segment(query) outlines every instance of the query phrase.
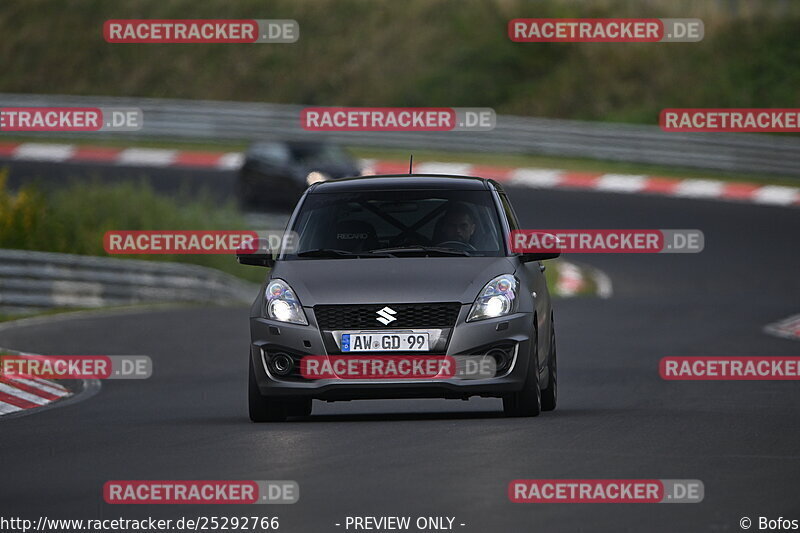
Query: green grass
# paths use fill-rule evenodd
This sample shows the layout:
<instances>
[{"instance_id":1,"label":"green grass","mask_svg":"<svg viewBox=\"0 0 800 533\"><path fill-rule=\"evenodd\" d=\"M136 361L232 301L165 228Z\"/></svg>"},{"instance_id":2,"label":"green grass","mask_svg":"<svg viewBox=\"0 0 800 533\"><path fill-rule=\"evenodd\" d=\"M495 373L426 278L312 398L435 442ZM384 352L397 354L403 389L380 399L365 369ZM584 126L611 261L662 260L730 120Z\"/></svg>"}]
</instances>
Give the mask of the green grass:
<instances>
[{"instance_id":1,"label":"green grass","mask_svg":"<svg viewBox=\"0 0 800 533\"><path fill-rule=\"evenodd\" d=\"M531 2L522 0L288 0L194 1L190 0L111 2L104 0L27 0L0 2L0 57L5 58L0 92L189 98L319 105L493 107L498 113L654 124L662 107L797 107L800 102L800 3L787 0L725 1L651 0L645 3L620 0ZM524 17L699 17L705 21L705 39L698 43L513 43L506 34L509 19ZM101 35L104 21L114 18L285 18L298 20L301 38L294 44L107 44Z\"/></svg>"},{"instance_id":2,"label":"green grass","mask_svg":"<svg viewBox=\"0 0 800 533\"><path fill-rule=\"evenodd\" d=\"M27 185L13 193L6 191L2 186L4 180L0 171L0 248L70 253L86 255L107 256L103 246L103 238L106 231L113 230L245 230L249 229L237 207L232 202L221 206L202 191L186 191L174 198L158 195L146 181L118 183L110 185L92 181L78 182L44 193L34 185ZM263 269L239 265L231 254L219 255L113 255L118 258L132 258L157 261L174 261L214 268L254 282L261 282L265 273Z\"/></svg>"},{"instance_id":3,"label":"green grass","mask_svg":"<svg viewBox=\"0 0 800 533\"><path fill-rule=\"evenodd\" d=\"M67 312L71 312L85 310L82 308L50 308L45 310L29 311L15 314L11 313L0 313L0 322L4 322L39 316L55 315ZM4 355L1 351L0 355Z\"/></svg>"}]
</instances>

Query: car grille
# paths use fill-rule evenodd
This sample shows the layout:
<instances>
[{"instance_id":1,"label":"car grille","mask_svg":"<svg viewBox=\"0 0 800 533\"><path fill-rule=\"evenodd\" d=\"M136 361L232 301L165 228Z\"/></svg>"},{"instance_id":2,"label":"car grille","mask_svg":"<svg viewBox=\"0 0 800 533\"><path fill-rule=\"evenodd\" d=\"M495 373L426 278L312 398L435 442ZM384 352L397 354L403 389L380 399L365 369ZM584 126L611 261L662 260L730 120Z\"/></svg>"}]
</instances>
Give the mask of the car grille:
<instances>
[{"instance_id":1,"label":"car grille","mask_svg":"<svg viewBox=\"0 0 800 533\"><path fill-rule=\"evenodd\" d=\"M354 305L323 305L314 307L314 313L321 330L375 329L412 328L449 328L454 326L459 313L460 303L422 303L420 304L376 304ZM394 316L395 320L385 325L377 320L379 311L387 306L396 312Z\"/></svg>"}]
</instances>

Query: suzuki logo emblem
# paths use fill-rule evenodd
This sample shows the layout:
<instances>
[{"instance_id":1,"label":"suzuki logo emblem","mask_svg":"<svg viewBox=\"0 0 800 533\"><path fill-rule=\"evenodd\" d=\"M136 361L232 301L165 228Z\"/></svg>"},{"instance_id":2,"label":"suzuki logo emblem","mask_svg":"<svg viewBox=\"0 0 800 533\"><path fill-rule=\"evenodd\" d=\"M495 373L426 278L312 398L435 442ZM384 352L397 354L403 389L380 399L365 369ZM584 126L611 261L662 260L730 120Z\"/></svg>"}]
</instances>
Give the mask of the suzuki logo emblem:
<instances>
[{"instance_id":1,"label":"suzuki logo emblem","mask_svg":"<svg viewBox=\"0 0 800 533\"><path fill-rule=\"evenodd\" d=\"M396 311L387 306L377 312L378 318L376 319L384 325L387 325L393 321L398 320L392 315L396 315Z\"/></svg>"}]
</instances>

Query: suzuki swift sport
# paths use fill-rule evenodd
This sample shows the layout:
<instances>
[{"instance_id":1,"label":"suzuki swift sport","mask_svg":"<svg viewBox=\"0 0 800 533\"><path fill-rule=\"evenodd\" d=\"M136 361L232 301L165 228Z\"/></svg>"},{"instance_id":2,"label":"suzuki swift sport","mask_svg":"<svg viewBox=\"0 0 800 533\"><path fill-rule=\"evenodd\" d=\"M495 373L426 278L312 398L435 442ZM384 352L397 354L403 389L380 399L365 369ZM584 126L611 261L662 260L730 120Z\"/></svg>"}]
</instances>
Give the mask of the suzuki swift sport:
<instances>
[{"instance_id":1,"label":"suzuki swift sport","mask_svg":"<svg viewBox=\"0 0 800 533\"><path fill-rule=\"evenodd\" d=\"M236 255L241 264L272 267L253 304L250 312L249 413L253 422L274 421L311 414L313 400L332 401L377 398L440 398L467 399L473 396L502 398L504 411L508 416L534 416L557 407L557 367L553 311L541 261L559 254L514 254L508 234L518 228L517 218L502 187L492 180L472 177L432 175L399 175L349 178L314 184L303 194L288 223L287 234L296 237L290 248L285 242L276 255L264 246ZM303 370L304 360L367 357L388 361L398 355L422 358L470 356L492 362L491 373L468 378L453 373L418 379L375 377L352 379L335 375L309 377Z\"/></svg>"}]
</instances>

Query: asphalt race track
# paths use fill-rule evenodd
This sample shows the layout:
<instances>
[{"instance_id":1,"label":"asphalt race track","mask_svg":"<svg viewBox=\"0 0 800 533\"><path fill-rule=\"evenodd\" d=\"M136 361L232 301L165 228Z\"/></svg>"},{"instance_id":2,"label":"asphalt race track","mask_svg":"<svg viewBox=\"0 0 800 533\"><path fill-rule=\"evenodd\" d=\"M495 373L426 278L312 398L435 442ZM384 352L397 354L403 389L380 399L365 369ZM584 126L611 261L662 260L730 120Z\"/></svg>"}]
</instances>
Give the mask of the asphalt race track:
<instances>
[{"instance_id":1,"label":"asphalt race track","mask_svg":"<svg viewBox=\"0 0 800 533\"><path fill-rule=\"evenodd\" d=\"M662 356L799 356L800 343L763 334L762 326L798 312L800 285L798 245L800 209L654 197L520 189L510 193L525 228L698 228L705 232L705 249L701 254L589 255L571 257L603 269L615 284L613 298L559 300L555 304L559 351L559 409L532 419L503 419L500 400L442 401L437 400L367 401L315 405L313 417L277 424L251 425L246 413L248 323L246 308L194 308L56 321L0 332L0 346L46 354L148 354L154 360L154 376L147 381L105 381L99 394L83 402L0 422L0 515L59 518L174 517L267 515L280 517L281 532L342 531L346 515L455 516L456 532L608 531L739 531L740 517L800 518L800 384L796 382L670 382L659 379L658 362ZM254 506L114 506L103 503L102 488L105 481L129 479L244 479L297 480L301 498L296 505ZM706 498L698 504L511 504L506 493L509 481L520 478L595 478L702 479Z\"/></svg>"}]
</instances>

